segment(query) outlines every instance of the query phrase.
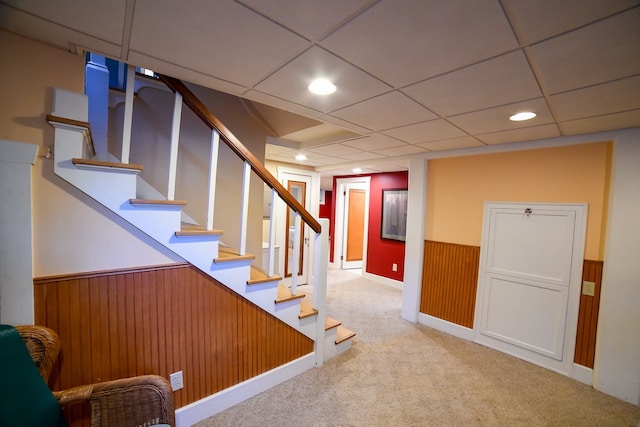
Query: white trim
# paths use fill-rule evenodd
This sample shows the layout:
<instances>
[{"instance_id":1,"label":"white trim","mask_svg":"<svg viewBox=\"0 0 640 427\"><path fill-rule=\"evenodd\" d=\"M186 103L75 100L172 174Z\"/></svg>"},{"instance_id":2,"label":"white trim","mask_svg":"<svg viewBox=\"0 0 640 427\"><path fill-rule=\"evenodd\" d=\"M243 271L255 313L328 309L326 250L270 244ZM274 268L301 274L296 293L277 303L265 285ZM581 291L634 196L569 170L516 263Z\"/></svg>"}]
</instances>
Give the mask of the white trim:
<instances>
[{"instance_id":1,"label":"white trim","mask_svg":"<svg viewBox=\"0 0 640 427\"><path fill-rule=\"evenodd\" d=\"M474 335L474 330L466 327L449 322L423 313L418 313L418 323L422 324L452 335L469 341L473 341Z\"/></svg>"},{"instance_id":2,"label":"white trim","mask_svg":"<svg viewBox=\"0 0 640 427\"><path fill-rule=\"evenodd\" d=\"M363 241L363 252L362 269L366 270L367 261L368 233L370 187L371 175L348 178L337 178L336 181L335 195L334 199L336 204L335 213L334 239L332 243L334 247L334 263L340 268L342 268L342 262L340 258L343 254L344 217L345 206L344 202L344 198L340 196L346 189L346 185L351 184L363 184L366 186L365 215L365 231Z\"/></svg>"},{"instance_id":3,"label":"white trim","mask_svg":"<svg viewBox=\"0 0 640 427\"><path fill-rule=\"evenodd\" d=\"M576 380L590 386L593 384L593 369L574 363L573 368L571 373L571 377Z\"/></svg>"},{"instance_id":4,"label":"white trim","mask_svg":"<svg viewBox=\"0 0 640 427\"><path fill-rule=\"evenodd\" d=\"M0 161L3 162L16 163L31 164L35 164L37 152L39 146L36 144L28 143L24 143L0 139Z\"/></svg>"},{"instance_id":5,"label":"white trim","mask_svg":"<svg viewBox=\"0 0 640 427\"><path fill-rule=\"evenodd\" d=\"M288 380L314 367L316 363L315 353L311 353L300 358L217 393L204 398L176 410L176 427L187 427L218 413Z\"/></svg>"},{"instance_id":6,"label":"white trim","mask_svg":"<svg viewBox=\"0 0 640 427\"><path fill-rule=\"evenodd\" d=\"M362 277L375 282L396 288L402 290L403 288L403 282L397 280L374 274L365 271L362 273Z\"/></svg>"}]
</instances>

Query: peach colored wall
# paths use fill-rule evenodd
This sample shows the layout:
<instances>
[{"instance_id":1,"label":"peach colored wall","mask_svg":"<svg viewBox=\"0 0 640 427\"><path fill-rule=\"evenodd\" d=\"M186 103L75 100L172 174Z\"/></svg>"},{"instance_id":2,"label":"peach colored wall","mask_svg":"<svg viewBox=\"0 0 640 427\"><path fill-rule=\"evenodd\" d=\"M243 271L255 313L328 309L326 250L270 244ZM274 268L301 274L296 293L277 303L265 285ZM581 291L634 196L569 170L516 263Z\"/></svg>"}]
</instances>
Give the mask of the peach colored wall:
<instances>
[{"instance_id":1,"label":"peach colored wall","mask_svg":"<svg viewBox=\"0 0 640 427\"><path fill-rule=\"evenodd\" d=\"M588 203L587 239L585 257L592 260L602 260L611 162L612 144L608 142L492 154L430 160L428 165L427 188L427 212L425 221L425 239L446 242L479 246L481 241L484 201L559 203Z\"/></svg>"}]
</instances>

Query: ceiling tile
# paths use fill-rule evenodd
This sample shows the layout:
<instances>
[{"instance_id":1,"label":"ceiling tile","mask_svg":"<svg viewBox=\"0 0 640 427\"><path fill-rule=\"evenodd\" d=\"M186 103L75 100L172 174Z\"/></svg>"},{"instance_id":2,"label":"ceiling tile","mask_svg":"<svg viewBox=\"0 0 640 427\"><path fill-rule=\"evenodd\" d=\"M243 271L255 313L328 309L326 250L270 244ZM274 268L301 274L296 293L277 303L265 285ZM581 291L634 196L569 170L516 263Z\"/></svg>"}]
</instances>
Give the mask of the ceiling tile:
<instances>
[{"instance_id":1,"label":"ceiling tile","mask_svg":"<svg viewBox=\"0 0 640 427\"><path fill-rule=\"evenodd\" d=\"M310 117L316 117L323 113L322 112L298 104L260 92L252 90L250 90L243 94L243 98L262 103L275 107L290 111Z\"/></svg>"},{"instance_id":2,"label":"ceiling tile","mask_svg":"<svg viewBox=\"0 0 640 427\"><path fill-rule=\"evenodd\" d=\"M553 94L634 75L640 74L640 7L629 11L532 46L531 51L531 58L540 73L540 80L546 93Z\"/></svg>"},{"instance_id":3,"label":"ceiling tile","mask_svg":"<svg viewBox=\"0 0 640 427\"><path fill-rule=\"evenodd\" d=\"M447 116L464 113L495 106L508 104L523 100L536 98L542 96L537 82L522 51L518 50L478 64L471 66L404 88L403 92L441 116Z\"/></svg>"},{"instance_id":4,"label":"ceiling tile","mask_svg":"<svg viewBox=\"0 0 640 427\"><path fill-rule=\"evenodd\" d=\"M600 116L586 119L581 119L558 123L563 135L572 135L620 129L640 126L640 110L634 110L625 112Z\"/></svg>"},{"instance_id":5,"label":"ceiling tile","mask_svg":"<svg viewBox=\"0 0 640 427\"><path fill-rule=\"evenodd\" d=\"M259 91L277 96L298 104L306 105L324 112L329 112L380 94L391 89L387 85L365 73L361 70L318 47L312 47L264 80L255 87ZM309 84L315 79L320 77L327 78L335 84L337 88L336 92L330 95L315 95L308 90Z\"/></svg>"},{"instance_id":6,"label":"ceiling tile","mask_svg":"<svg viewBox=\"0 0 640 427\"><path fill-rule=\"evenodd\" d=\"M388 135L406 142L416 144L424 142L460 137L466 135L463 131L442 119L439 119L391 129L384 131L384 134Z\"/></svg>"},{"instance_id":7,"label":"ceiling tile","mask_svg":"<svg viewBox=\"0 0 640 427\"><path fill-rule=\"evenodd\" d=\"M553 119L543 98L537 99L489 109L455 116L449 118L450 121L464 130L473 135L534 126L551 123ZM537 117L531 120L524 122L514 122L508 119L511 115L524 111L531 111L536 113Z\"/></svg>"},{"instance_id":8,"label":"ceiling tile","mask_svg":"<svg viewBox=\"0 0 640 427\"><path fill-rule=\"evenodd\" d=\"M220 79L249 87L276 68L284 61L303 50L309 44L306 40L248 9L230 0L220 0L213 2L206 0L191 0L187 8L183 3L170 0L136 0L130 46L131 50L144 52L148 55L192 69L207 70L207 74ZM248 27L252 31L245 31Z\"/></svg>"},{"instance_id":9,"label":"ceiling tile","mask_svg":"<svg viewBox=\"0 0 640 427\"><path fill-rule=\"evenodd\" d=\"M428 150L434 151L451 150L455 149L466 148L485 145L473 137L469 136L463 137L450 139L417 144L417 146L421 147Z\"/></svg>"},{"instance_id":10,"label":"ceiling tile","mask_svg":"<svg viewBox=\"0 0 640 427\"><path fill-rule=\"evenodd\" d=\"M517 48L518 44L498 1L493 0L455 1L427 0L383 0L325 39L322 44L346 60L362 68L395 87L401 87Z\"/></svg>"},{"instance_id":11,"label":"ceiling tile","mask_svg":"<svg viewBox=\"0 0 640 427\"><path fill-rule=\"evenodd\" d=\"M307 151L323 154L330 156L339 156L349 154L354 154L362 151L351 147L339 144L330 144L324 146L311 148Z\"/></svg>"},{"instance_id":12,"label":"ceiling tile","mask_svg":"<svg viewBox=\"0 0 640 427\"><path fill-rule=\"evenodd\" d=\"M238 1L296 32L310 39L316 39L335 27L343 21L344 17L349 17L367 5L373 3L371 0L325 0L321 1L313 0L298 0L294 1L288 0L240 0Z\"/></svg>"},{"instance_id":13,"label":"ceiling tile","mask_svg":"<svg viewBox=\"0 0 640 427\"><path fill-rule=\"evenodd\" d=\"M547 125L536 126L499 132L477 135L477 138L487 144L497 144L514 142L527 141L537 139L551 138L560 136L560 132L555 124L545 124Z\"/></svg>"},{"instance_id":14,"label":"ceiling tile","mask_svg":"<svg viewBox=\"0 0 640 427\"><path fill-rule=\"evenodd\" d=\"M552 96L550 102L557 119L560 121L567 121L575 119L601 115L613 112L621 112L640 108L640 74L638 76L568 92ZM599 102L592 102L595 98Z\"/></svg>"},{"instance_id":15,"label":"ceiling tile","mask_svg":"<svg viewBox=\"0 0 640 427\"><path fill-rule=\"evenodd\" d=\"M405 145L405 146L389 148L374 151L375 152L389 157L396 156L402 156L414 154L427 151L425 149L412 145Z\"/></svg>"},{"instance_id":16,"label":"ceiling tile","mask_svg":"<svg viewBox=\"0 0 640 427\"><path fill-rule=\"evenodd\" d=\"M527 45L577 28L634 6L638 5L638 0L580 0L578 4L573 0L548 0L544 1L538 0L503 0L502 2L516 32L522 44Z\"/></svg>"},{"instance_id":17,"label":"ceiling tile","mask_svg":"<svg viewBox=\"0 0 640 427\"><path fill-rule=\"evenodd\" d=\"M354 161L360 161L376 159L385 157L384 155L376 153L368 152L362 152L360 153L353 154L347 155L343 155L342 157L347 160Z\"/></svg>"},{"instance_id":18,"label":"ceiling tile","mask_svg":"<svg viewBox=\"0 0 640 427\"><path fill-rule=\"evenodd\" d=\"M389 137L385 135L377 134L374 134L360 138L350 140L342 142L346 145L366 151L373 151L385 148L388 148L407 145L406 144L393 138Z\"/></svg>"},{"instance_id":19,"label":"ceiling tile","mask_svg":"<svg viewBox=\"0 0 640 427\"><path fill-rule=\"evenodd\" d=\"M436 118L434 114L406 96L396 91L394 91L342 109L332 113L332 115L367 127L373 130L382 130L424 121Z\"/></svg>"}]
</instances>

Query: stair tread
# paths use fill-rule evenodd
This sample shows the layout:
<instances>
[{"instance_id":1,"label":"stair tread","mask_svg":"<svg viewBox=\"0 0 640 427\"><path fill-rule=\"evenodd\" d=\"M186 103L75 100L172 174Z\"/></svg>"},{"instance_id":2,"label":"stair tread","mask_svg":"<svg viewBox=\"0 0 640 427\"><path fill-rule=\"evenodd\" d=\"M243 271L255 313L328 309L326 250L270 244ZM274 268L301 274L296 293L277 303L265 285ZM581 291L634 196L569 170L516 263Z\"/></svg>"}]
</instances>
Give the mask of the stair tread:
<instances>
[{"instance_id":1,"label":"stair tread","mask_svg":"<svg viewBox=\"0 0 640 427\"><path fill-rule=\"evenodd\" d=\"M261 269L252 265L250 273L250 278L247 282L248 285L258 284L262 283L273 282L282 280L282 277L277 275L272 276L268 276L268 274Z\"/></svg>"},{"instance_id":2,"label":"stair tread","mask_svg":"<svg viewBox=\"0 0 640 427\"><path fill-rule=\"evenodd\" d=\"M130 199L130 204L135 205L169 205L174 206L178 205L180 206L184 206L188 203L183 200L170 200L156 199L158 200L150 199Z\"/></svg>"},{"instance_id":3,"label":"stair tread","mask_svg":"<svg viewBox=\"0 0 640 427\"><path fill-rule=\"evenodd\" d=\"M283 285L279 284L278 287L278 295L275 301L276 304L303 298L305 297L305 294L300 292L295 295L292 295L291 290L287 287Z\"/></svg>"},{"instance_id":4,"label":"stair tread","mask_svg":"<svg viewBox=\"0 0 640 427\"><path fill-rule=\"evenodd\" d=\"M77 158L73 158L71 162L75 165L91 166L100 167L119 169L124 169L142 171L144 167L140 164L129 164L114 162L103 161L87 159Z\"/></svg>"},{"instance_id":5,"label":"stair tread","mask_svg":"<svg viewBox=\"0 0 640 427\"><path fill-rule=\"evenodd\" d=\"M255 255L247 253L244 255L240 255L239 252L228 247L224 246L219 246L218 251L218 257L213 261L217 263L245 260L251 260L255 259Z\"/></svg>"},{"instance_id":6,"label":"stair tread","mask_svg":"<svg viewBox=\"0 0 640 427\"><path fill-rule=\"evenodd\" d=\"M180 230L175 232L175 235L179 237L182 236L197 236L218 235L222 235L224 234L223 230L216 230L218 229L208 230L203 228L195 227L184 227Z\"/></svg>"},{"instance_id":7,"label":"stair tread","mask_svg":"<svg viewBox=\"0 0 640 427\"><path fill-rule=\"evenodd\" d=\"M342 326L338 326L337 334L337 338L335 342L336 345L341 343L349 339L355 337L356 333Z\"/></svg>"},{"instance_id":8,"label":"stair tread","mask_svg":"<svg viewBox=\"0 0 640 427\"><path fill-rule=\"evenodd\" d=\"M304 318L313 316L318 314L318 310L317 310L312 306L311 302L305 299L302 299L300 305L300 311L299 318L302 319Z\"/></svg>"},{"instance_id":9,"label":"stair tread","mask_svg":"<svg viewBox=\"0 0 640 427\"><path fill-rule=\"evenodd\" d=\"M325 319L325 330L328 330L339 326L342 324L341 322L337 320L327 316Z\"/></svg>"}]
</instances>

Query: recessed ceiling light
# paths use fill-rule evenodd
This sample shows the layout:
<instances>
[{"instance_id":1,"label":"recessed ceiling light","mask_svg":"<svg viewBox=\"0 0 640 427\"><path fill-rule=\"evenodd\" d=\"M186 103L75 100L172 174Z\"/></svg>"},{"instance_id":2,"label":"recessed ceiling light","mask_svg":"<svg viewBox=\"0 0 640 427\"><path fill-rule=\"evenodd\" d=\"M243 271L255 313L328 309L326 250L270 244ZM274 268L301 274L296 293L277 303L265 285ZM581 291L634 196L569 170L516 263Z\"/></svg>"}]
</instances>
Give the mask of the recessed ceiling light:
<instances>
[{"instance_id":1,"label":"recessed ceiling light","mask_svg":"<svg viewBox=\"0 0 640 427\"><path fill-rule=\"evenodd\" d=\"M351 170L355 173L361 173L362 171L362 169L360 168L354 168Z\"/></svg>"},{"instance_id":2,"label":"recessed ceiling light","mask_svg":"<svg viewBox=\"0 0 640 427\"><path fill-rule=\"evenodd\" d=\"M322 95L326 95L334 93L336 90L336 86L331 82L328 79L322 78L312 81L308 87L309 91L315 94Z\"/></svg>"},{"instance_id":3,"label":"recessed ceiling light","mask_svg":"<svg viewBox=\"0 0 640 427\"><path fill-rule=\"evenodd\" d=\"M536 117L536 114L532 112L521 112L508 117L512 121L523 121L532 119Z\"/></svg>"},{"instance_id":4,"label":"recessed ceiling light","mask_svg":"<svg viewBox=\"0 0 640 427\"><path fill-rule=\"evenodd\" d=\"M295 156L295 159L299 161L303 161L308 159L307 158L306 155L303 154L299 154Z\"/></svg>"}]
</instances>

